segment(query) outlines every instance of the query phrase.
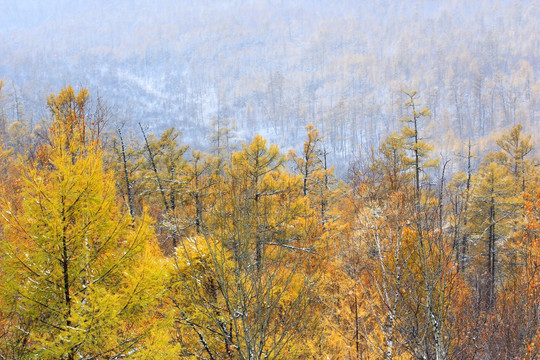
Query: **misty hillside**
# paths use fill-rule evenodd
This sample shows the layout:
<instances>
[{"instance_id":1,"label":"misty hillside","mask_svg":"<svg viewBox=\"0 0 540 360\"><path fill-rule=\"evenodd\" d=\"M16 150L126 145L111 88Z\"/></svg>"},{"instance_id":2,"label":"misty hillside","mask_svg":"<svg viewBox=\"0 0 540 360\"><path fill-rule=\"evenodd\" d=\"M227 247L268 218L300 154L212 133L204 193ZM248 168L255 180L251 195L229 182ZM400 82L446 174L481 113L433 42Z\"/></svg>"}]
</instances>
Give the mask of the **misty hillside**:
<instances>
[{"instance_id":1,"label":"misty hillside","mask_svg":"<svg viewBox=\"0 0 540 360\"><path fill-rule=\"evenodd\" d=\"M540 360L540 1L495 0L449 1L415 0L211 0L71 0L0 0L0 360L62 359L355 360L427 359L432 360Z\"/></svg>"},{"instance_id":2,"label":"misty hillside","mask_svg":"<svg viewBox=\"0 0 540 360\"><path fill-rule=\"evenodd\" d=\"M156 4L145 1L39 1L0 1L0 77L5 80L10 112L8 118L34 124L47 115L44 104L47 95L68 84L88 88L93 95L98 94L113 110L113 127L123 126L136 137L139 121L155 132L174 126L183 132L183 141L205 149L211 144L210 136L223 127L231 128L230 137L244 142L259 133L284 148L294 147L305 133L304 127L312 122L325 137L325 145L336 163L343 167L356 156L362 156L399 125L398 119L408 114L401 89L418 89L422 106L430 107L432 115L425 123L423 130L429 140L439 145L438 152L451 156L459 153L469 137L479 144L493 133L518 123L534 134L539 125L540 4L534 1L475 1L469 4L459 1L316 1L205 1L196 2L164 0Z\"/></svg>"}]
</instances>

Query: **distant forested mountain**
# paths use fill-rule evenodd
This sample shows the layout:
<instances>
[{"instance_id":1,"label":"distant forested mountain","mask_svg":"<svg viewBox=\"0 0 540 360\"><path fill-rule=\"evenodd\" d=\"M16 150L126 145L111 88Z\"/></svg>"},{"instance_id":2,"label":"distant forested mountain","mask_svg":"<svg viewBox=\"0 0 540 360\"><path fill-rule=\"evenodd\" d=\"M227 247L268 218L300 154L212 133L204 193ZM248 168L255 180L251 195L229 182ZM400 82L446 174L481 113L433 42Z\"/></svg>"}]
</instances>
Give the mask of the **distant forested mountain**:
<instances>
[{"instance_id":1,"label":"distant forested mountain","mask_svg":"<svg viewBox=\"0 0 540 360\"><path fill-rule=\"evenodd\" d=\"M364 156L384 137L400 126L398 120L408 114L402 89L418 89L421 104L430 108L431 116L425 123L423 131L439 146L438 152L451 156L461 154L469 138L479 144L504 128L520 123L532 134L540 126L540 33L539 29L540 5L537 1L351 1L182 1L63 1L38 2L27 0L14 2L0 0L0 76L5 82L6 121L18 121L32 125L47 115L44 98L67 84L87 87L112 108L112 128L124 126L136 137L139 122L156 132L172 126L182 131L184 141L202 148L210 146L213 138L226 128L231 139L246 141L258 133L285 148L298 144L307 124L313 123L325 137L325 146L335 162L343 167L355 157Z\"/></svg>"}]
</instances>

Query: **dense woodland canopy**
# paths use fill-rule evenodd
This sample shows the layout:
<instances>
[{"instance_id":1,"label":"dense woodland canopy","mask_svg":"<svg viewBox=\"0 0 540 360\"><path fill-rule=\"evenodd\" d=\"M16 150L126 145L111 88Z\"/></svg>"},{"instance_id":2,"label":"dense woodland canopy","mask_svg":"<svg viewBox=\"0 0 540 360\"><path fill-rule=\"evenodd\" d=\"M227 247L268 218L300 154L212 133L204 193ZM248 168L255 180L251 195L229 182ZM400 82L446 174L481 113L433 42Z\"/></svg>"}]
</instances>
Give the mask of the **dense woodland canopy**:
<instances>
[{"instance_id":1,"label":"dense woodland canopy","mask_svg":"<svg viewBox=\"0 0 540 360\"><path fill-rule=\"evenodd\" d=\"M540 181L538 151L540 121L539 30L540 6L537 1L500 0L486 1L306 1L143 1L0 1L0 359L276 359L539 359L540 353Z\"/></svg>"},{"instance_id":2,"label":"dense woodland canopy","mask_svg":"<svg viewBox=\"0 0 540 360\"><path fill-rule=\"evenodd\" d=\"M298 151L283 151L259 135L235 147L218 133L208 154L191 148L173 127L157 134L140 125L140 137L135 139L107 123L109 114L86 89L65 88L47 97L48 118L31 128L5 116L0 129L0 356L5 359L367 359L537 359L540 355L540 180L533 139L519 123L505 130L490 145L494 150L480 157L469 144L463 172L448 173L449 161L434 153L432 143L423 140L422 123L430 120L431 110L420 105L420 92L405 91L404 117L395 120L398 131L386 137L367 159L353 163L347 179L339 181L327 157L324 139L315 126L307 125Z\"/></svg>"},{"instance_id":3,"label":"dense woodland canopy","mask_svg":"<svg viewBox=\"0 0 540 360\"><path fill-rule=\"evenodd\" d=\"M173 126L182 132L185 140L198 149L210 149L209 136L224 127L232 129L230 136L244 143L259 134L282 147L299 149L305 125L313 124L325 138L325 146L339 174L343 176L352 157L369 158L371 148L378 148L382 140L399 128L395 120L406 115L404 89L418 89L423 105L429 107L432 115L423 124L423 136L432 140L435 153L466 158L468 138L479 146L475 153L492 150L501 130L520 124L535 137L539 124L539 90L540 6L537 1L513 0L439 1L416 0L408 1L266 1L229 0L225 1L108 1L60 0L38 3L32 0L2 1L0 9L0 72L4 78L9 114L24 124L34 125L47 116L42 105L47 95L69 84L80 85L103 97L115 110L114 122L126 124L126 135L140 136L137 123L141 123L157 133ZM463 170L467 164L454 161L449 165L452 171Z\"/></svg>"}]
</instances>

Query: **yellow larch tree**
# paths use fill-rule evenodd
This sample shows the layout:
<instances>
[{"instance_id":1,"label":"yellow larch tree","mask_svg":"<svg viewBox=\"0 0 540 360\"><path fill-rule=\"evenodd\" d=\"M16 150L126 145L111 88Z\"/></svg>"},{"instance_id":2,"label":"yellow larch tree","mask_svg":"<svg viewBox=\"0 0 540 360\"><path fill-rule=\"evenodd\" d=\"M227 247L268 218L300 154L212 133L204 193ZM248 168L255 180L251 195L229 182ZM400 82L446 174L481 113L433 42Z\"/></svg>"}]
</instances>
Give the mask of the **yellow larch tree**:
<instances>
[{"instance_id":1,"label":"yellow larch tree","mask_svg":"<svg viewBox=\"0 0 540 360\"><path fill-rule=\"evenodd\" d=\"M186 348L186 356L200 356L212 359L298 359L306 350L305 344L298 340L310 321L308 316L310 300L317 276L305 266L316 251L309 242L309 216L311 211L301 192L301 178L286 173L283 166L284 159L276 146L268 146L262 137L258 136L249 144L244 144L242 150L233 153L230 166L226 169L218 199L207 219L204 232L184 239L176 251L177 280L174 285L175 293L171 300L177 308L178 339Z\"/></svg>"},{"instance_id":2,"label":"yellow larch tree","mask_svg":"<svg viewBox=\"0 0 540 360\"><path fill-rule=\"evenodd\" d=\"M42 149L38 161L21 160L22 188L18 196L23 200L20 209L7 201L2 202L2 223L4 239L2 243L2 311L9 312L13 321L2 350L10 352L3 355L7 358L75 359L114 358L129 355L134 358L168 358L170 349L166 347L154 348L153 344L167 343L163 316L159 314L158 299L163 293L163 260L154 241L149 221L143 218L134 220L118 206L115 185L111 173L104 170L99 140L91 125L86 123L84 107L89 93L82 89L77 95L70 86L49 97L48 102L52 114L49 141Z\"/></svg>"}]
</instances>

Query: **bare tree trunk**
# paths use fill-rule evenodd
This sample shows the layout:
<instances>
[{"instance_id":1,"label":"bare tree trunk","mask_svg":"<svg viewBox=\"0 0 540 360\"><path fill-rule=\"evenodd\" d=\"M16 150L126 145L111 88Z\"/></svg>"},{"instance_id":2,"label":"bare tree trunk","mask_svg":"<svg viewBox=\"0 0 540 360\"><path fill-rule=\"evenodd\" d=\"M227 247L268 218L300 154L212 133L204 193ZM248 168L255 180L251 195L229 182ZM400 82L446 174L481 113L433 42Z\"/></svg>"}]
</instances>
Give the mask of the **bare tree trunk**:
<instances>
[{"instance_id":1,"label":"bare tree trunk","mask_svg":"<svg viewBox=\"0 0 540 360\"><path fill-rule=\"evenodd\" d=\"M488 294L487 305L489 309L494 305L495 295L495 239L496 235L495 230L495 214L494 197L491 198L490 213L489 238L488 239L488 273L489 277L488 282Z\"/></svg>"},{"instance_id":2,"label":"bare tree trunk","mask_svg":"<svg viewBox=\"0 0 540 360\"><path fill-rule=\"evenodd\" d=\"M121 151L125 182L126 182L126 190L128 201L128 206L130 215L133 221L134 215L134 210L132 190L132 184L129 178L125 148L125 146L120 128L116 131L118 132L121 146Z\"/></svg>"}]
</instances>

